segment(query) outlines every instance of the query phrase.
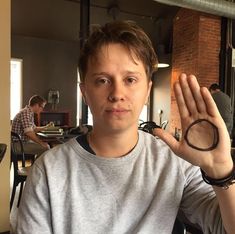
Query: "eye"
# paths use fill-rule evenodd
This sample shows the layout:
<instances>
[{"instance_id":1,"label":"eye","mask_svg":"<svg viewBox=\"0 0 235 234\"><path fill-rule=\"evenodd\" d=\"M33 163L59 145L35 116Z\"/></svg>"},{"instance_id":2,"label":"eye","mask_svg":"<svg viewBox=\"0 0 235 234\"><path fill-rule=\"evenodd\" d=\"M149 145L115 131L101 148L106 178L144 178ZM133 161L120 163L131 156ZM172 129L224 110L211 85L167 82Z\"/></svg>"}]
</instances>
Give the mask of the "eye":
<instances>
[{"instance_id":1,"label":"eye","mask_svg":"<svg viewBox=\"0 0 235 234\"><path fill-rule=\"evenodd\" d=\"M129 84L133 84L137 82L137 79L134 77L127 77L126 79L126 83Z\"/></svg>"},{"instance_id":2,"label":"eye","mask_svg":"<svg viewBox=\"0 0 235 234\"><path fill-rule=\"evenodd\" d=\"M112 83L111 82L108 78L104 77L100 77L96 79L96 84L99 85L104 85Z\"/></svg>"}]
</instances>

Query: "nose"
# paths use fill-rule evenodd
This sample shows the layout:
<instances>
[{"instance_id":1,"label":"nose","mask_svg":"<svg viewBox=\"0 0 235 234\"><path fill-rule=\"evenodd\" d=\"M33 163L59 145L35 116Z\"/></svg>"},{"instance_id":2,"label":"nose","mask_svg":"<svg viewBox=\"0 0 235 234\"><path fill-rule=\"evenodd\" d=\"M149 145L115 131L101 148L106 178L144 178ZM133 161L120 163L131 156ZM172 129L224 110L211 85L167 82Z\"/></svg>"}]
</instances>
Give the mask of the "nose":
<instances>
[{"instance_id":1,"label":"nose","mask_svg":"<svg viewBox=\"0 0 235 234\"><path fill-rule=\"evenodd\" d=\"M120 83L116 82L112 84L109 96L108 95L108 100L112 102L123 101L124 99L124 88L122 83Z\"/></svg>"}]
</instances>

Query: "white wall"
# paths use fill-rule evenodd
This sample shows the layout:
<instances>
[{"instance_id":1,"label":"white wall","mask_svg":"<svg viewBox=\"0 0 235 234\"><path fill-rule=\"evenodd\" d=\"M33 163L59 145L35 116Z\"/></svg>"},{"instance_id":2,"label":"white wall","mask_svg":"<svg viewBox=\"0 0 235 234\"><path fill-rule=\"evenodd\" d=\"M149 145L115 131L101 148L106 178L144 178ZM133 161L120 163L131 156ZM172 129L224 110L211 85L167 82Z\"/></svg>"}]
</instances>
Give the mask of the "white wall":
<instances>
[{"instance_id":1,"label":"white wall","mask_svg":"<svg viewBox=\"0 0 235 234\"><path fill-rule=\"evenodd\" d=\"M1 0L0 3L0 65L0 95L1 99L0 122L0 143L6 143L8 146L7 152L3 160L0 165L0 232L4 232L9 230L9 201L10 179L9 167L10 163L10 152L9 148L10 138L10 0Z\"/></svg>"},{"instance_id":2,"label":"white wall","mask_svg":"<svg viewBox=\"0 0 235 234\"><path fill-rule=\"evenodd\" d=\"M159 109L163 111L162 117L162 121L166 120L170 121L170 112L171 92L171 83L170 85L171 77L171 67L167 68L159 68L157 72L155 73L153 83L153 106L152 104L153 112L153 121L155 121L159 126L159 118L158 111ZM168 130L168 125L167 128Z\"/></svg>"}]
</instances>

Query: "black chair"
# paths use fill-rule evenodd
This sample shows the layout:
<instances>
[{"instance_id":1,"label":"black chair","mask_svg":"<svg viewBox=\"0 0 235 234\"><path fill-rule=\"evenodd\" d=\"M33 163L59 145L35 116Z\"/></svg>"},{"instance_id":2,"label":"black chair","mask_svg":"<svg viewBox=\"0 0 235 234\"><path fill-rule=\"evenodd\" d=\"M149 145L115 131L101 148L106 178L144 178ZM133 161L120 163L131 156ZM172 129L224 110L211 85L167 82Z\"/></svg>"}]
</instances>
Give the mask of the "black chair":
<instances>
[{"instance_id":1,"label":"black chair","mask_svg":"<svg viewBox=\"0 0 235 234\"><path fill-rule=\"evenodd\" d=\"M161 128L165 130L167 126L169 121L167 120L163 121L161 124Z\"/></svg>"},{"instance_id":2,"label":"black chair","mask_svg":"<svg viewBox=\"0 0 235 234\"><path fill-rule=\"evenodd\" d=\"M18 200L17 207L19 207L21 197L24 185L25 182L30 168L32 164L33 160L31 161L31 165L29 166L25 166L26 156L31 159L35 157L35 155L31 154L27 154L27 156L24 152L23 145L21 138L17 133L11 132L11 166L13 163L14 173L14 179L10 203L10 211L11 209L13 204L17 186L20 184L20 191Z\"/></svg>"},{"instance_id":3,"label":"black chair","mask_svg":"<svg viewBox=\"0 0 235 234\"><path fill-rule=\"evenodd\" d=\"M1 162L4 157L7 147L7 145L2 143L0 143L0 164Z\"/></svg>"},{"instance_id":4,"label":"black chair","mask_svg":"<svg viewBox=\"0 0 235 234\"><path fill-rule=\"evenodd\" d=\"M186 234L186 228L183 222L178 219L180 218L176 218L174 225L174 227L172 233L173 234Z\"/></svg>"},{"instance_id":5,"label":"black chair","mask_svg":"<svg viewBox=\"0 0 235 234\"><path fill-rule=\"evenodd\" d=\"M153 121L145 121L147 122L143 122L139 124L138 129L149 133L152 134L153 134L153 129L156 128L162 128Z\"/></svg>"},{"instance_id":6,"label":"black chair","mask_svg":"<svg viewBox=\"0 0 235 234\"><path fill-rule=\"evenodd\" d=\"M5 154L7 147L7 145L2 143L0 143L0 162L1 162Z\"/></svg>"}]
</instances>

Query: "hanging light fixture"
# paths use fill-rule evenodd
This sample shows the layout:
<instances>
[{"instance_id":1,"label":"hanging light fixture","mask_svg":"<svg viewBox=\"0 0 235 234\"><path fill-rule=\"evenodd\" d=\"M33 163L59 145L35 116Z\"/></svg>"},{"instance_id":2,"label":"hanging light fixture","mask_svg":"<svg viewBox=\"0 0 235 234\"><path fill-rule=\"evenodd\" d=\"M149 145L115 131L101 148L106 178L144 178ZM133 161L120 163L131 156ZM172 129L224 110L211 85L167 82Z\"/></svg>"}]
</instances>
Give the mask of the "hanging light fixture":
<instances>
[{"instance_id":1,"label":"hanging light fixture","mask_svg":"<svg viewBox=\"0 0 235 234\"><path fill-rule=\"evenodd\" d=\"M165 68L171 66L167 63L158 63L158 68Z\"/></svg>"},{"instance_id":2,"label":"hanging light fixture","mask_svg":"<svg viewBox=\"0 0 235 234\"><path fill-rule=\"evenodd\" d=\"M165 68L170 66L170 54L166 54L165 52L165 48L164 44L160 44L157 46L157 50L156 53L157 51L158 63L158 68Z\"/></svg>"}]
</instances>

